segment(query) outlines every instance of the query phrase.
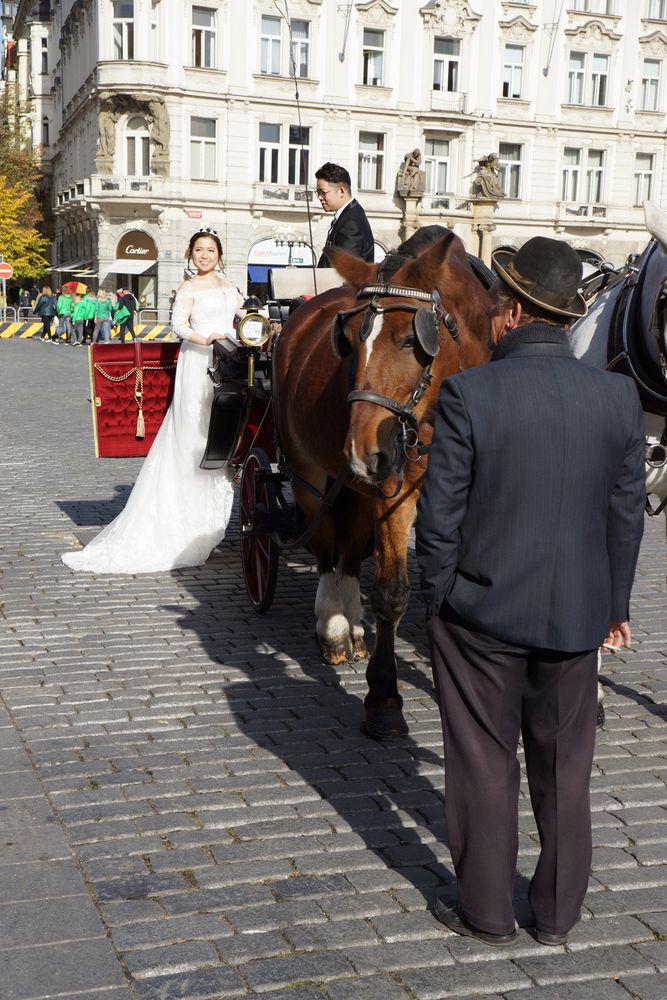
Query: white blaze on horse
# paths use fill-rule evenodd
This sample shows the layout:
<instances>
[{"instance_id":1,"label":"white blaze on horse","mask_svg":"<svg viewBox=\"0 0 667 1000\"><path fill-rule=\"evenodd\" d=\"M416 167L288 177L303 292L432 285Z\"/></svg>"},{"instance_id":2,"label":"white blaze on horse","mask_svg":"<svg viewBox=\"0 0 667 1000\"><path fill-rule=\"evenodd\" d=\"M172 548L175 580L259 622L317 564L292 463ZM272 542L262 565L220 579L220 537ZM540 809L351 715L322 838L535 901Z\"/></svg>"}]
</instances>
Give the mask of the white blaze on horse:
<instances>
[{"instance_id":1,"label":"white blaze on horse","mask_svg":"<svg viewBox=\"0 0 667 1000\"><path fill-rule=\"evenodd\" d=\"M647 443L646 461L648 513L657 513L667 508L667 214L655 204L648 202L644 206L647 229L653 238L636 262L626 265L592 304L587 315L573 325L570 331L571 345L576 356L594 366L622 372L632 377L637 385L644 411Z\"/></svg>"},{"instance_id":2,"label":"white blaze on horse","mask_svg":"<svg viewBox=\"0 0 667 1000\"><path fill-rule=\"evenodd\" d=\"M315 604L317 636L325 659L332 664L366 657L359 586L360 562L369 545L374 545L375 571L371 599L376 625L376 645L368 664L365 732L379 739L398 738L407 732L397 682L394 634L408 603L407 547L435 420L440 383L447 375L489 359L490 302L485 286L472 270L462 242L442 226L423 229L380 265L370 264L341 250L331 249L332 262L347 285L322 294L298 308L284 327L273 353L273 407L279 448L292 475L292 488L306 526L317 520L310 544L316 557L319 580ZM331 505L322 502L333 480L337 494Z\"/></svg>"}]
</instances>

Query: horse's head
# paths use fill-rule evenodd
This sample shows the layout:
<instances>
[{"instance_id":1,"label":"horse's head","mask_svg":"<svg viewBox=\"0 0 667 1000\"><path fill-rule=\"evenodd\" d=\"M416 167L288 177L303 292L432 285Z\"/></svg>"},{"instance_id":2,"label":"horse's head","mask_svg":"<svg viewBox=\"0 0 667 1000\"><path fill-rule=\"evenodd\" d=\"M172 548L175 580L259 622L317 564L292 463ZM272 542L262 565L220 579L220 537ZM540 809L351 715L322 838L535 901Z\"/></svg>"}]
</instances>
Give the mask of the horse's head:
<instances>
[{"instance_id":1,"label":"horse's head","mask_svg":"<svg viewBox=\"0 0 667 1000\"><path fill-rule=\"evenodd\" d=\"M345 455L355 476L377 485L399 471L406 459L419 457L418 441L426 424L432 427L440 383L448 374L487 360L491 301L470 267L462 242L450 232L423 250L414 260L398 261L399 267L387 278L382 271L341 250L331 249L329 255L338 272L357 293L357 305L337 314L331 329L332 349L338 357L351 356L349 404L351 408Z\"/></svg>"}]
</instances>

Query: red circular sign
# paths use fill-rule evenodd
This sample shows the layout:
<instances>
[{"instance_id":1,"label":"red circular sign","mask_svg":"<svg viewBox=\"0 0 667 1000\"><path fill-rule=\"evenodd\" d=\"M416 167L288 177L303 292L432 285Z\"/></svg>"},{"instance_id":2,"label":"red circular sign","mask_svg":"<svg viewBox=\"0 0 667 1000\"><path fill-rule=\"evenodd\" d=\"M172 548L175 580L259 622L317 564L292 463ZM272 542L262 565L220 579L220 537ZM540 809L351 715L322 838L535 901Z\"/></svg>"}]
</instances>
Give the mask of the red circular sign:
<instances>
[{"instance_id":1,"label":"red circular sign","mask_svg":"<svg viewBox=\"0 0 667 1000\"><path fill-rule=\"evenodd\" d=\"M0 279L8 279L12 277L13 273L13 268L11 264L4 262L0 262Z\"/></svg>"}]
</instances>

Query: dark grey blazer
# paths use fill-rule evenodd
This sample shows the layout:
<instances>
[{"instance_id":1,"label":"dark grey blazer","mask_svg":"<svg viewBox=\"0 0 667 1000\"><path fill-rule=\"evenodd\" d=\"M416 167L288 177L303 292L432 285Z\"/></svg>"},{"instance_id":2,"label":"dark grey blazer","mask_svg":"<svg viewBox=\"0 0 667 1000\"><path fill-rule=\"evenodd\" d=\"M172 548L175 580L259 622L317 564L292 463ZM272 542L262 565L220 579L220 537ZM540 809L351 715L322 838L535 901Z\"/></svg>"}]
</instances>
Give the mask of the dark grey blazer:
<instances>
[{"instance_id":1,"label":"dark grey blazer","mask_svg":"<svg viewBox=\"0 0 667 1000\"><path fill-rule=\"evenodd\" d=\"M443 382L428 469L418 507L416 543L422 593L430 612L457 616L473 629L514 644L572 652L593 649L606 637L610 622L628 619L629 599L643 530L645 497L643 416L634 383L627 377L595 369L573 357L564 330L544 324L532 324L510 331L498 344L491 363L456 374Z\"/></svg>"},{"instance_id":2,"label":"dark grey blazer","mask_svg":"<svg viewBox=\"0 0 667 1000\"><path fill-rule=\"evenodd\" d=\"M356 199L352 199L336 221L328 234L324 250L318 262L318 267L330 267L331 265L326 255L326 246L335 246L340 247L362 258L368 262L373 262L374 256L374 241L370 225L364 210Z\"/></svg>"}]
</instances>

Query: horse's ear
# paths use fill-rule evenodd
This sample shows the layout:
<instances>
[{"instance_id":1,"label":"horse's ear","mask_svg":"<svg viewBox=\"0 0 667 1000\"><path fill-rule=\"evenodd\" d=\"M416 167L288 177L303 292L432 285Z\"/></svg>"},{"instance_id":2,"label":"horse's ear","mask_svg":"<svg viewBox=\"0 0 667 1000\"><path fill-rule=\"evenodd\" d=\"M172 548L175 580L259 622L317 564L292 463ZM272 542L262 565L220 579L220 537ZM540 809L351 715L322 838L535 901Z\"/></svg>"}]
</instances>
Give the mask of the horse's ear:
<instances>
[{"instance_id":1,"label":"horse's ear","mask_svg":"<svg viewBox=\"0 0 667 1000\"><path fill-rule=\"evenodd\" d=\"M341 248L333 247L327 247L326 254L332 266L346 283L357 289L361 288L365 285L370 284L375 280L378 265L369 263Z\"/></svg>"}]
</instances>

